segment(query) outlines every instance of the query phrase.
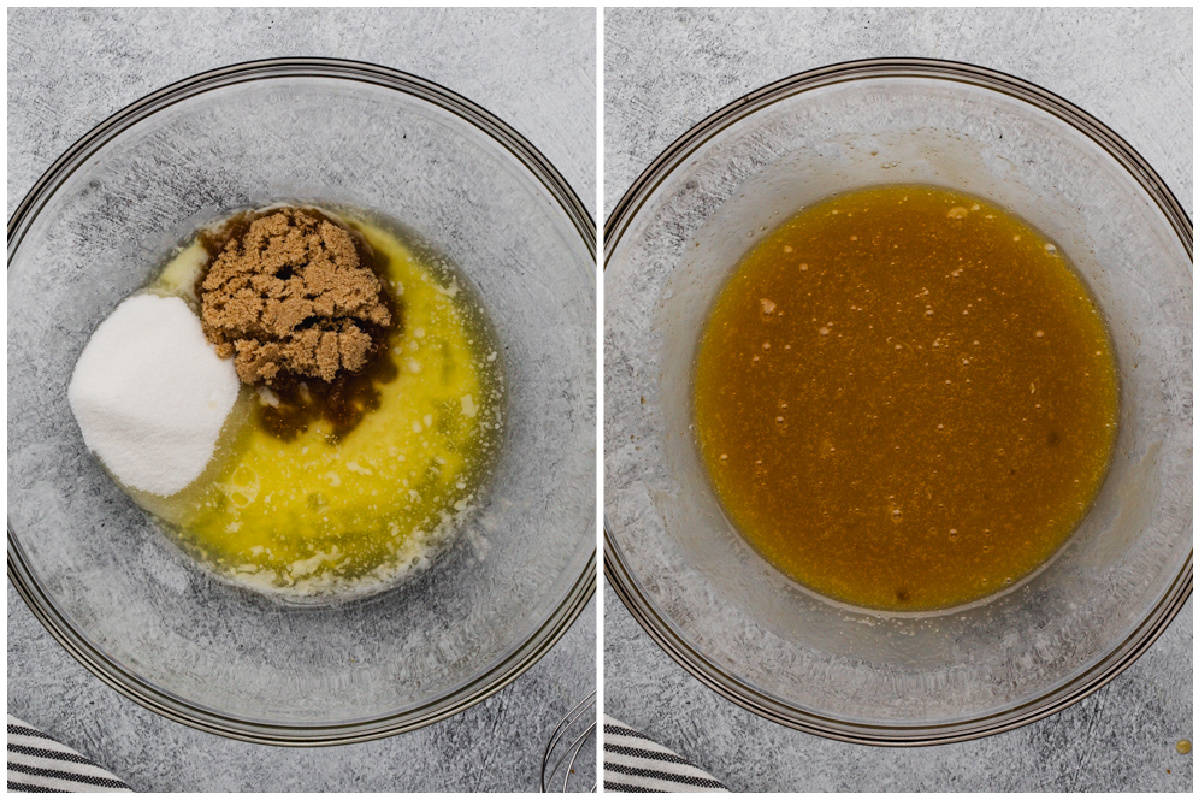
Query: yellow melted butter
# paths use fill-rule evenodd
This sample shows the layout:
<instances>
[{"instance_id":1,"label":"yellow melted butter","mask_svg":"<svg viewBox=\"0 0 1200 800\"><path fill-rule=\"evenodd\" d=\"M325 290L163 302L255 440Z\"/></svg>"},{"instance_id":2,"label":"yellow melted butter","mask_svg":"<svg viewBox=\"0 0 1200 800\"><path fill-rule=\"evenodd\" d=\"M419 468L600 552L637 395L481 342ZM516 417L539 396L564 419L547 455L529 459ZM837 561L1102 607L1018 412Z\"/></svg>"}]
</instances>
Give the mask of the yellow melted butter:
<instances>
[{"instance_id":1,"label":"yellow melted butter","mask_svg":"<svg viewBox=\"0 0 1200 800\"><path fill-rule=\"evenodd\" d=\"M502 424L502 384L498 355L477 303L448 270L429 262L378 225L351 219L384 262L401 310L402 329L392 340L391 355L398 370L397 378L380 386L380 405L336 444L329 437L331 426L323 418L290 441L279 440L250 421L260 393L246 386L208 473L173 498L137 498L171 525L184 548L226 576L266 589L305 592L339 590L391 579L428 562L431 551L443 545L474 500L498 446ZM188 296L201 259L192 244L167 265L155 290Z\"/></svg>"}]
</instances>

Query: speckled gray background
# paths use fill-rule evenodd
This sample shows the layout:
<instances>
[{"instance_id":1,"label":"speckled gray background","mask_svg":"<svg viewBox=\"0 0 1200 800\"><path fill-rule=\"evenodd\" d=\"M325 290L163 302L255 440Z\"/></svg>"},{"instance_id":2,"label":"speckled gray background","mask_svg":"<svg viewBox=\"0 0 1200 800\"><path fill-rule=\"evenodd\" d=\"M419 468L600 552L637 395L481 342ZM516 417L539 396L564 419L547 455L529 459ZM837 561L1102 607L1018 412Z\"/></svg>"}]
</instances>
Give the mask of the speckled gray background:
<instances>
[{"instance_id":1,"label":"speckled gray background","mask_svg":"<svg viewBox=\"0 0 1200 800\"><path fill-rule=\"evenodd\" d=\"M669 143L703 117L751 89L796 72L834 62L881 55L929 56L969 61L1013 73L1059 93L1111 125L1149 160L1192 214L1192 27L1190 10L659 10L613 9L605 12L605 207L610 210L638 174ZM1192 757L1175 753L1175 741L1192 737L1192 600L1148 653L1103 689L1054 717L1011 732L967 743L920 749L884 749L842 744L789 730L732 705L691 677L650 640L609 588L605 596L605 710L690 757L736 790L866 791L1186 791L1192 788Z\"/></svg>"},{"instance_id":2,"label":"speckled gray background","mask_svg":"<svg viewBox=\"0 0 1200 800\"><path fill-rule=\"evenodd\" d=\"M237 11L21 10L8 13L8 207L10 212L44 169L76 139L105 117L157 87L206 69L250 59L289 55L320 55L366 60L414 72L447 86L491 110L527 137L557 166L593 213L595 188L595 13L591 9L530 11L394 10L319 11L282 9ZM75 747L143 791L356 791L536 790L542 749L553 727L594 682L595 608L593 600L560 642L526 674L492 698L451 719L419 731L367 744L305 750L250 745L199 732L166 720L119 696L76 663L42 628L10 585L8 595L8 710Z\"/></svg>"}]
</instances>

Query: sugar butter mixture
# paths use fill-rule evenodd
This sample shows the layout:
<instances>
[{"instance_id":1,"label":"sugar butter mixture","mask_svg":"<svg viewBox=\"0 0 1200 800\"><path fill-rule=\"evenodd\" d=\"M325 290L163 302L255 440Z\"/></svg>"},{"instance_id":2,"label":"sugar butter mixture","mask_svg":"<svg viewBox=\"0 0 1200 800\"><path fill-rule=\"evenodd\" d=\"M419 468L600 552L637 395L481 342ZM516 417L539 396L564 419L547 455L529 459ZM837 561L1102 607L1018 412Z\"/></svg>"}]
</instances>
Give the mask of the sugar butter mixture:
<instances>
[{"instance_id":1,"label":"sugar butter mixture","mask_svg":"<svg viewBox=\"0 0 1200 800\"><path fill-rule=\"evenodd\" d=\"M695 366L694 411L699 449L718 497L734 525L774 566L801 583L848 604L892 610L928 610L961 604L998 591L1034 570L1058 550L1082 519L1106 474L1116 432L1119 383L1110 339L1096 303L1056 245L1017 217L977 197L928 186L884 186L840 194L798 212L745 255L722 290L701 335Z\"/></svg>"},{"instance_id":2,"label":"sugar butter mixture","mask_svg":"<svg viewBox=\"0 0 1200 800\"><path fill-rule=\"evenodd\" d=\"M240 390L207 444L207 454L193 474L166 484L132 480L92 444L97 426L80 419L86 440L135 500L160 518L186 550L224 577L268 592L303 595L369 590L426 564L445 546L479 498L502 438L503 383L496 345L479 304L450 267L404 244L392 231L366 219L341 217L318 209L276 208L242 214L203 232L173 258L147 293L126 302L178 302L187 314L193 338L207 345L206 359L220 363ZM174 388L154 379L154 364L141 366L151 384L126 388L126 395L170 399ZM179 431L195 427L186 407L171 420L163 441L180 443ZM174 351L159 357L186 371L193 352ZM93 384L81 381L78 368L72 394L88 397ZM108 351L113 364L128 361L118 348ZM141 465L141 474L170 463L152 461ZM111 415L100 430L115 429Z\"/></svg>"}]
</instances>

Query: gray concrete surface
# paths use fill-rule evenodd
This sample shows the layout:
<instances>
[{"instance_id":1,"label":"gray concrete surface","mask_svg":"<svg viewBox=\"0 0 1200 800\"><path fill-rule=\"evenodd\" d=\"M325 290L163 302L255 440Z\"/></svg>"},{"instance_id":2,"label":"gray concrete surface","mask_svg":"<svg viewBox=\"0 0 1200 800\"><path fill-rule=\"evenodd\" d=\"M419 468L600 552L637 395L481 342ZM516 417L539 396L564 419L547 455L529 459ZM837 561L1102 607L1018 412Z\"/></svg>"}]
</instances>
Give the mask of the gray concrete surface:
<instances>
[{"instance_id":1,"label":"gray concrete surface","mask_svg":"<svg viewBox=\"0 0 1200 800\"><path fill-rule=\"evenodd\" d=\"M703 117L751 89L796 72L834 62L880 55L919 55L971 61L1032 80L1064 96L1108 123L1149 160L1192 214L1192 27L1190 10L658 10L612 9L605 13L605 208L610 210L641 170L669 143ZM648 638L609 588L605 596L605 710L686 755L737 790L848 791L1189 791L1192 787L1192 757L1175 753L1175 741L1192 738L1192 600L1145 656L1101 690L1054 717L1011 732L968 743L921 749L868 748L829 741L772 724L727 702L688 675Z\"/></svg>"},{"instance_id":2,"label":"gray concrete surface","mask_svg":"<svg viewBox=\"0 0 1200 800\"><path fill-rule=\"evenodd\" d=\"M458 10L181 10L19 10L8 13L8 206L10 212L40 174L71 143L111 113L164 84L212 67L269 56L320 55L366 60L411 71L441 83L488 108L529 138L563 173L593 214L595 189L595 15L592 10L484 11ZM415 732L367 744L306 750L249 745L198 732L155 715L109 689L77 663L46 633L10 585L7 595L8 710L76 748L142 791L406 791L536 790L542 749L555 724L595 682L595 601L591 602L556 647L514 684L458 716Z\"/></svg>"}]
</instances>

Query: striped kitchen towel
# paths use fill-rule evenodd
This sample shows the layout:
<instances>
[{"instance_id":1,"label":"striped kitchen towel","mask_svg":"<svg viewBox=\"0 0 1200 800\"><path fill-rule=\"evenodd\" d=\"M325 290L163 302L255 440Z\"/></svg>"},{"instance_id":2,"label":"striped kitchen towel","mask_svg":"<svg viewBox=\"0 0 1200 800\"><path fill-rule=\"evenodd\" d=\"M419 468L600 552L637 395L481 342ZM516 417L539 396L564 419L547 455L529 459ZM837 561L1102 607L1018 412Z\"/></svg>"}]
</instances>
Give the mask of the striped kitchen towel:
<instances>
[{"instance_id":1,"label":"striped kitchen towel","mask_svg":"<svg viewBox=\"0 0 1200 800\"><path fill-rule=\"evenodd\" d=\"M609 792L724 792L728 791L720 782L679 755L612 717L604 715L604 791Z\"/></svg>"},{"instance_id":2,"label":"striped kitchen towel","mask_svg":"<svg viewBox=\"0 0 1200 800\"><path fill-rule=\"evenodd\" d=\"M63 745L10 714L7 718L8 748L7 787L9 792L131 792L126 784L75 751Z\"/></svg>"}]
</instances>

